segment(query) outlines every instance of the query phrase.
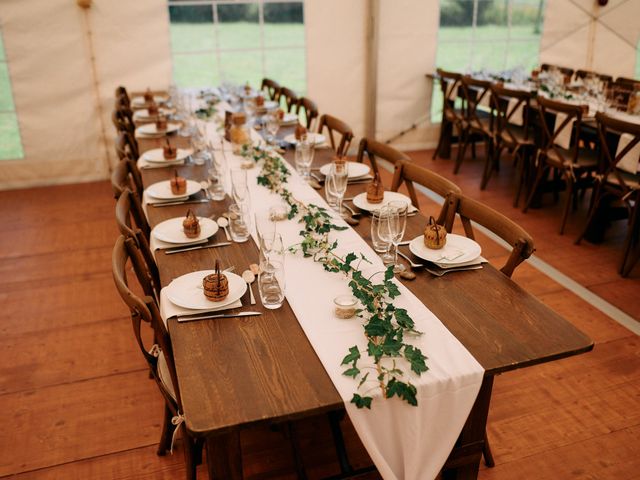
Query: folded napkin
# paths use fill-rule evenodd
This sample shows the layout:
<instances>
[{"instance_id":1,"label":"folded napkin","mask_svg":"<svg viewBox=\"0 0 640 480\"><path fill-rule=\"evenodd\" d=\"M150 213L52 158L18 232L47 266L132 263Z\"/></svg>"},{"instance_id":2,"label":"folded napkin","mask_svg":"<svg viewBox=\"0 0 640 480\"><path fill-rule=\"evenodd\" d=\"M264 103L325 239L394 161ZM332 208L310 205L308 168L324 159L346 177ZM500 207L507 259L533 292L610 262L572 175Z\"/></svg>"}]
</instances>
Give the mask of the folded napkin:
<instances>
[{"instance_id":1,"label":"folded napkin","mask_svg":"<svg viewBox=\"0 0 640 480\"><path fill-rule=\"evenodd\" d=\"M475 259L460 263L454 264L447 263L445 264L437 262L431 262L438 266L438 267L442 269L457 268L469 266L474 266L486 263L489 263L484 257L480 256Z\"/></svg>"},{"instance_id":2,"label":"folded napkin","mask_svg":"<svg viewBox=\"0 0 640 480\"><path fill-rule=\"evenodd\" d=\"M152 162L148 162L145 158L144 154L137 160L137 165L139 169L148 169L165 168L175 166L179 166L184 165L186 159L172 161L168 161L165 163Z\"/></svg>"},{"instance_id":3,"label":"folded napkin","mask_svg":"<svg viewBox=\"0 0 640 480\"><path fill-rule=\"evenodd\" d=\"M211 309L203 310L185 309L187 308L180 307L172 303L166 296L166 287L160 291L160 314L162 319L166 325L169 318L175 316L196 314L201 312L204 314L211 312L217 312L242 307L242 302L240 299L230 304L218 308L212 307Z\"/></svg>"},{"instance_id":4,"label":"folded napkin","mask_svg":"<svg viewBox=\"0 0 640 480\"><path fill-rule=\"evenodd\" d=\"M193 247L208 243L211 238L204 239L198 242L184 243L172 243L163 241L156 238L152 230L150 237L149 246L155 258L155 251L161 249L184 247Z\"/></svg>"}]
</instances>

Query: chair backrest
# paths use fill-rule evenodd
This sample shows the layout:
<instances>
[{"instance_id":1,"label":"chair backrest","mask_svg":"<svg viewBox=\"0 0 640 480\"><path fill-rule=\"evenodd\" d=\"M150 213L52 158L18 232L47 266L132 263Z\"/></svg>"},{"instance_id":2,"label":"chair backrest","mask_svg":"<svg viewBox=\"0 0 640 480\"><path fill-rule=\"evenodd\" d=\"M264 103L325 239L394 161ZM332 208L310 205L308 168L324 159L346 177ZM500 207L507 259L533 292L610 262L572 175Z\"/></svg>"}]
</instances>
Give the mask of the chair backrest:
<instances>
[{"instance_id":1,"label":"chair backrest","mask_svg":"<svg viewBox=\"0 0 640 480\"><path fill-rule=\"evenodd\" d=\"M358 162L364 162L365 156L366 155L375 174L379 174L379 169L377 165L376 157L380 158L389 162L397 169L397 164L400 162L405 162L410 163L411 161L410 157L388 145L371 139L363 138L359 144L358 152L356 160Z\"/></svg>"},{"instance_id":2,"label":"chair backrest","mask_svg":"<svg viewBox=\"0 0 640 480\"><path fill-rule=\"evenodd\" d=\"M509 89L496 84L491 86L491 92L493 99L493 105L495 109L496 121L495 125L497 134L506 136L512 144L518 143L514 132L517 126L524 132L524 140L528 139L529 135L529 110L532 97L532 93L527 91ZM516 122L515 116L522 114L522 125L518 125L519 121Z\"/></svg>"},{"instance_id":3,"label":"chair backrest","mask_svg":"<svg viewBox=\"0 0 640 480\"><path fill-rule=\"evenodd\" d=\"M116 99L121 98L123 103L128 107L130 107L130 98L126 89L124 86L118 86L115 91L115 95Z\"/></svg>"},{"instance_id":4,"label":"chair backrest","mask_svg":"<svg viewBox=\"0 0 640 480\"><path fill-rule=\"evenodd\" d=\"M121 160L127 157L134 159L139 158L139 150L137 141L134 136L128 132L124 131L119 131L115 143L115 149L119 159Z\"/></svg>"},{"instance_id":5,"label":"chair backrest","mask_svg":"<svg viewBox=\"0 0 640 480\"><path fill-rule=\"evenodd\" d=\"M306 97L300 97L298 103L296 113L299 115L301 111L304 112L305 118L305 125L308 131L312 131L313 122L317 119L319 115L317 105L313 101Z\"/></svg>"},{"instance_id":6,"label":"chair backrest","mask_svg":"<svg viewBox=\"0 0 640 480\"><path fill-rule=\"evenodd\" d=\"M267 78L263 78L261 85L261 90L266 91L269 96L269 100L278 101L279 96L281 87L277 82L271 79Z\"/></svg>"},{"instance_id":7,"label":"chair backrest","mask_svg":"<svg viewBox=\"0 0 640 480\"><path fill-rule=\"evenodd\" d=\"M323 114L320 118L318 126L318 133L322 133L325 128L327 129L328 135L332 149L335 151L337 156L344 156L347 152L354 136L352 128L341 120L328 114ZM336 140L334 136L335 131L340 135L339 141L336 145Z\"/></svg>"},{"instance_id":8,"label":"chair backrest","mask_svg":"<svg viewBox=\"0 0 640 480\"><path fill-rule=\"evenodd\" d=\"M445 225L446 217L448 206L447 198L454 193L461 193L461 189L454 183L436 173L418 165L410 161L399 160L396 164L391 190L397 192L404 181L405 182L413 205L419 208L419 204L414 185L414 183L421 185L443 197L445 199L437 219L437 223Z\"/></svg>"},{"instance_id":9,"label":"chair backrest","mask_svg":"<svg viewBox=\"0 0 640 480\"><path fill-rule=\"evenodd\" d=\"M618 78L616 81L610 84L607 90L607 100L611 107L622 111L626 111L629 105L629 100L635 88L640 88L640 83L635 84L627 82L620 82Z\"/></svg>"},{"instance_id":10,"label":"chair backrest","mask_svg":"<svg viewBox=\"0 0 640 480\"><path fill-rule=\"evenodd\" d=\"M158 304L153 297L147 296L140 298L130 289L127 274L127 265L130 260L137 277L138 270L144 268L134 241L121 235L116 241L112 255L112 270L114 282L117 290L124 303L130 310L134 334L142 354L145 359L164 398L182 412L181 400L173 356L172 344L166 327L160 316ZM141 330L141 320L149 323L153 330L155 343L162 351L171 380L175 396L175 400L160 378L158 362L158 357L152 353L153 349L145 344Z\"/></svg>"},{"instance_id":11,"label":"chair backrest","mask_svg":"<svg viewBox=\"0 0 640 480\"><path fill-rule=\"evenodd\" d=\"M594 76L598 78L606 84L612 83L613 77L610 75L602 74L592 71L582 69L578 69L575 73L576 79L583 79L589 76Z\"/></svg>"},{"instance_id":12,"label":"chair backrest","mask_svg":"<svg viewBox=\"0 0 640 480\"><path fill-rule=\"evenodd\" d=\"M485 104L493 113L493 109L491 94L491 82L489 81L475 79L469 76L462 76L460 82L462 89L465 106L464 112L465 118L473 128L484 131L489 134L492 133L494 127L493 114L490 118L490 122L487 126L481 120L479 107Z\"/></svg>"},{"instance_id":13,"label":"chair backrest","mask_svg":"<svg viewBox=\"0 0 640 480\"><path fill-rule=\"evenodd\" d=\"M573 132L580 132L581 128L582 116L587 106L583 105L570 104L558 101L552 100L539 96L537 100L539 107L541 121L543 129L543 146L541 152L547 154L552 150L559 158L572 163L576 163L578 157L579 143L575 138L570 144L569 152L563 150L556 143L559 136L565 128L573 128Z\"/></svg>"},{"instance_id":14,"label":"chair backrest","mask_svg":"<svg viewBox=\"0 0 640 480\"><path fill-rule=\"evenodd\" d=\"M462 75L458 73L437 69L437 73L440 79L440 84L443 96L443 118L453 122L462 120L462 116L455 109L455 104L458 97L459 91L461 84Z\"/></svg>"},{"instance_id":15,"label":"chair backrest","mask_svg":"<svg viewBox=\"0 0 640 480\"><path fill-rule=\"evenodd\" d=\"M128 188L136 194L141 202L142 200L143 185L140 172L137 167L135 162L130 156L125 156L123 159L118 161L111 174L111 181L114 197L117 199L125 188Z\"/></svg>"},{"instance_id":16,"label":"chair backrest","mask_svg":"<svg viewBox=\"0 0 640 480\"><path fill-rule=\"evenodd\" d=\"M546 71L550 70L554 68L558 69L564 76L572 77L575 71L571 68L548 64L547 65L546 63L541 65L541 71Z\"/></svg>"},{"instance_id":17,"label":"chair backrest","mask_svg":"<svg viewBox=\"0 0 640 480\"><path fill-rule=\"evenodd\" d=\"M148 235L145 231L145 227L149 228L141 206L137 198L129 189L125 189L116 202L115 217L120 234L126 238L130 238L134 241L144 263L145 269L145 273L139 275L139 281L146 295L152 296L159 299L160 288L159 273L156 262L150 249Z\"/></svg>"},{"instance_id":18,"label":"chair backrest","mask_svg":"<svg viewBox=\"0 0 640 480\"><path fill-rule=\"evenodd\" d=\"M115 127L118 132L123 131L127 132L134 136L135 133L135 126L132 121L131 117L127 116L127 114L118 108L114 108L112 115L112 121Z\"/></svg>"},{"instance_id":19,"label":"chair backrest","mask_svg":"<svg viewBox=\"0 0 640 480\"><path fill-rule=\"evenodd\" d=\"M489 230L508 243L512 248L511 254L500 271L510 277L517 266L532 255L535 249L532 237L527 232L514 222L494 209L484 204L459 193L454 193L448 198L449 205L447 213L448 218L446 224L449 231L453 225L456 213L459 214L467 238L475 239L471 221L475 222Z\"/></svg>"},{"instance_id":20,"label":"chair backrest","mask_svg":"<svg viewBox=\"0 0 640 480\"><path fill-rule=\"evenodd\" d=\"M293 90L286 87L281 87L280 90L278 99L279 101L284 98L285 106L287 112L293 112L294 108L297 108L298 101L298 97Z\"/></svg>"},{"instance_id":21,"label":"chair backrest","mask_svg":"<svg viewBox=\"0 0 640 480\"><path fill-rule=\"evenodd\" d=\"M626 155L630 153L640 142L640 124L628 122L599 112L596 115L600 140L601 161L599 178L613 182L621 189L623 196L632 190L621 171L619 165ZM631 163L637 168L638 159L637 154ZM617 146L617 152L614 154L611 147L614 142ZM619 142L628 142L623 147Z\"/></svg>"},{"instance_id":22,"label":"chair backrest","mask_svg":"<svg viewBox=\"0 0 640 480\"><path fill-rule=\"evenodd\" d=\"M617 77L615 81L616 83L621 84L628 84L634 86L640 86L640 80L631 78L623 77Z\"/></svg>"}]
</instances>

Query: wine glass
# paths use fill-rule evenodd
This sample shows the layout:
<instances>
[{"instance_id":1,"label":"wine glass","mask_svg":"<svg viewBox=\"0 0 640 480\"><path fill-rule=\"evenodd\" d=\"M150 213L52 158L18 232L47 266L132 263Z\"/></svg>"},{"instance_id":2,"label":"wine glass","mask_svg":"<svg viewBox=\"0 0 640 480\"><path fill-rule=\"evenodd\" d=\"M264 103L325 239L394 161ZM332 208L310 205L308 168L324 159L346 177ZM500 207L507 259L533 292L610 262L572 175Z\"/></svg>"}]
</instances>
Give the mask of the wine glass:
<instances>
[{"instance_id":1,"label":"wine glass","mask_svg":"<svg viewBox=\"0 0 640 480\"><path fill-rule=\"evenodd\" d=\"M394 250L394 272L399 273L405 270L405 266L397 261L399 244L402 240L406 229L408 208L408 203L404 201L397 200L388 202L388 206L397 212L397 230L395 234L393 242Z\"/></svg>"},{"instance_id":2,"label":"wine glass","mask_svg":"<svg viewBox=\"0 0 640 480\"><path fill-rule=\"evenodd\" d=\"M402 238L406 225L406 216L408 205L404 202L397 202L405 205L403 206L397 205L395 206L390 203L381 208L380 219L378 226L378 234L380 238L394 246L394 255L384 255L383 260L385 264L391 260L393 265L393 272L398 273L404 270L404 265L399 264L397 260L398 250L398 245Z\"/></svg>"},{"instance_id":3,"label":"wine glass","mask_svg":"<svg viewBox=\"0 0 640 480\"><path fill-rule=\"evenodd\" d=\"M232 196L234 200L238 204L243 204L248 203L249 197L249 192L247 182L247 172L245 169L237 168L232 168L230 174L231 174L232 192Z\"/></svg>"},{"instance_id":4,"label":"wine glass","mask_svg":"<svg viewBox=\"0 0 640 480\"><path fill-rule=\"evenodd\" d=\"M315 145L307 140L301 140L297 142L295 150L295 163L296 169L303 179L308 182L310 181L310 169L315 153Z\"/></svg>"},{"instance_id":5,"label":"wine glass","mask_svg":"<svg viewBox=\"0 0 640 480\"><path fill-rule=\"evenodd\" d=\"M267 142L275 145L276 141L276 135L278 131L280 126L280 122L276 111L271 113L267 115L266 124L266 129L269 135Z\"/></svg>"},{"instance_id":6,"label":"wine glass","mask_svg":"<svg viewBox=\"0 0 640 480\"><path fill-rule=\"evenodd\" d=\"M328 182L328 188L330 192L336 199L337 204L336 209L339 214L344 217L349 215L343 211L342 205L344 194L346 190L348 181L348 164L345 162L332 162L329 173L325 181Z\"/></svg>"}]
</instances>

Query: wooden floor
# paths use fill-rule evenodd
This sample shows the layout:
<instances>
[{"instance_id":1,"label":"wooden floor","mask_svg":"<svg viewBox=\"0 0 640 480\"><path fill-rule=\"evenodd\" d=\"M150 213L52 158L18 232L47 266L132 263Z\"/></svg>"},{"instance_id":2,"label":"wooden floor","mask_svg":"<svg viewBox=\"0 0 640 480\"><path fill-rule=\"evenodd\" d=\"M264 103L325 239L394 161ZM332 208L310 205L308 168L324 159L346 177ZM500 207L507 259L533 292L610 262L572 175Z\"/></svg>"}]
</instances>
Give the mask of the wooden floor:
<instances>
[{"instance_id":1,"label":"wooden floor","mask_svg":"<svg viewBox=\"0 0 640 480\"><path fill-rule=\"evenodd\" d=\"M0 441L0 477L44 479L184 479L180 444L173 456L156 457L155 450L160 431L162 402L154 384L149 380L132 334L126 311L115 292L110 273L110 254L116 235L113 217L114 204L108 182L0 192L2 232L0 239L0 405L4 426ZM640 339L529 265L523 264L513 278L592 337L598 343L590 354L499 376L496 381L488 429L498 466L481 470L480 479L640 479ZM478 162L466 164L455 180L467 193L507 212L534 236L540 257L638 319L640 304L637 300L639 269L627 280L616 276L618 234L601 246L572 246L582 213L573 216L566 237L557 236L557 209L547 207L524 214L511 208L510 170L505 168L485 192L478 192ZM261 428L242 436L243 458L247 478L296 478L287 441L282 432ZM327 422L318 417L299 424L303 458L312 479L338 472ZM370 462L349 425L345 429L354 466L366 465ZM412 155L418 161L450 175L451 161L431 162L428 152ZM505 258L504 249L482 238L484 253L495 263ZM424 200L423 210L428 211L433 205Z\"/></svg>"}]
</instances>

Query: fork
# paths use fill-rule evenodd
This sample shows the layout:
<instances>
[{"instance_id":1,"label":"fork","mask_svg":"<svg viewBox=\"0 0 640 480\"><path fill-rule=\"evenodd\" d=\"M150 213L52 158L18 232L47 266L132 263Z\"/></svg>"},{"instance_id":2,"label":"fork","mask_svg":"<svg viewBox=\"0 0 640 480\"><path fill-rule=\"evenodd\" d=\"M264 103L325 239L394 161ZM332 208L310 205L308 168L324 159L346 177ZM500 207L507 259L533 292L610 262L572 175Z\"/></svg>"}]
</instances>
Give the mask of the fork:
<instances>
[{"instance_id":1,"label":"fork","mask_svg":"<svg viewBox=\"0 0 640 480\"><path fill-rule=\"evenodd\" d=\"M439 270L427 267L426 270L431 274L435 276L440 277L450 272L457 272L462 271L482 269L482 265L474 265L472 266L468 266L456 268L443 269Z\"/></svg>"},{"instance_id":2,"label":"fork","mask_svg":"<svg viewBox=\"0 0 640 480\"><path fill-rule=\"evenodd\" d=\"M399 250L396 252L410 264L411 268L418 268L425 267L425 264L419 263L414 262L411 258L403 253Z\"/></svg>"},{"instance_id":3,"label":"fork","mask_svg":"<svg viewBox=\"0 0 640 480\"><path fill-rule=\"evenodd\" d=\"M351 213L351 216L354 217L361 216L361 213L356 211L344 203L344 198L343 201L343 205L342 203L343 208L344 208Z\"/></svg>"}]
</instances>

